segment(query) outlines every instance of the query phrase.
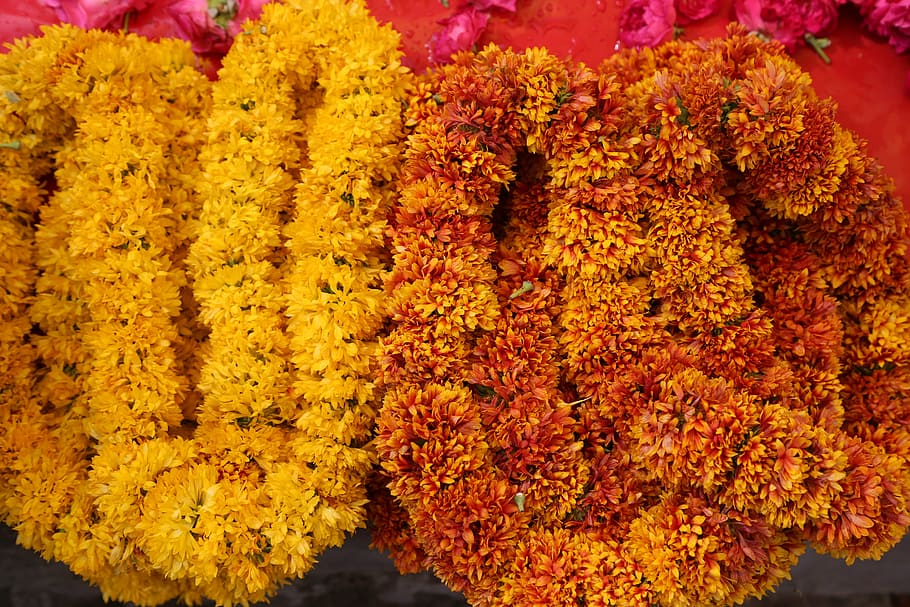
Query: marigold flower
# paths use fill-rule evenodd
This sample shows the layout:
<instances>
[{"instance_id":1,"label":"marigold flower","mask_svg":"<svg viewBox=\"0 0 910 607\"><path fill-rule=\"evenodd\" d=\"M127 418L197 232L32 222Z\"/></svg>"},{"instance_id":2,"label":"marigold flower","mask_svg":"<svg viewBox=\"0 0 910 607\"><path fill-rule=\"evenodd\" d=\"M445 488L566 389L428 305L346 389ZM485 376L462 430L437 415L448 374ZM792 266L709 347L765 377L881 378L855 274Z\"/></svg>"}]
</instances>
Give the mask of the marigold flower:
<instances>
[{"instance_id":1,"label":"marigold flower","mask_svg":"<svg viewBox=\"0 0 910 607\"><path fill-rule=\"evenodd\" d=\"M844 558L878 555L896 542L906 511L906 476L897 471L910 446L903 424L907 408L898 394L905 375L907 274L898 263L906 246L906 214L890 195L890 184L855 137L835 122L832 103L819 100L781 45L768 45L734 25L726 39L620 53L593 70L564 64L536 49L519 54L490 47L425 76L415 95L398 199L390 223L393 268L386 283L394 303L390 336L382 340L381 384L385 390L376 445L393 502L388 526L376 520L373 537L409 569L423 563L475 604L730 604L763 594L787 576L809 537ZM895 472L889 484L869 473L872 460ZM865 492L862 505L842 501L846 485ZM416 546L420 559L403 556L393 543Z\"/></svg>"}]
</instances>

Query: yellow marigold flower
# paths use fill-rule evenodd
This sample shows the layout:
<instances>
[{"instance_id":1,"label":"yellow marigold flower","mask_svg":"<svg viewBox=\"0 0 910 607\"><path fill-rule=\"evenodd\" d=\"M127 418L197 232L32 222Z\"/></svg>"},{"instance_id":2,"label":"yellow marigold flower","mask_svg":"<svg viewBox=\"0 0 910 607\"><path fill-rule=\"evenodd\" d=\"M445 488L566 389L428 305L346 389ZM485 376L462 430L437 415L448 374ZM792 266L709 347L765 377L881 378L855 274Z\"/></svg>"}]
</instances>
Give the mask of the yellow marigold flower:
<instances>
[{"instance_id":1,"label":"yellow marigold flower","mask_svg":"<svg viewBox=\"0 0 910 607\"><path fill-rule=\"evenodd\" d=\"M224 486L218 482L218 469L208 464L194 464L189 462L158 474L143 501L144 515L137 525L141 533L139 544L152 565L170 579L177 579L190 574L196 582L209 579L215 575L215 568L205 569L204 564L219 557L214 544L223 531L212 537L206 534L205 523L211 527L216 506L215 497Z\"/></svg>"},{"instance_id":2,"label":"yellow marigold flower","mask_svg":"<svg viewBox=\"0 0 910 607\"><path fill-rule=\"evenodd\" d=\"M204 594L224 603L263 600L288 578L307 572L320 552L364 523L364 480L374 458L363 446L369 440L377 393L372 376L386 307L382 286L386 216L393 194L390 184L397 175L403 124L401 103L410 81L400 64L397 35L388 27L379 27L359 2L326 1L266 5L260 20L236 40L213 87L213 100L197 188L201 206L197 233L186 257L201 320L209 330L198 386L203 398L196 417L201 458L219 471L219 491L212 510L199 514L200 537L184 534L184 566L171 576L191 578ZM173 558L165 552L155 555L160 567ZM156 526L156 538L166 532Z\"/></svg>"}]
</instances>

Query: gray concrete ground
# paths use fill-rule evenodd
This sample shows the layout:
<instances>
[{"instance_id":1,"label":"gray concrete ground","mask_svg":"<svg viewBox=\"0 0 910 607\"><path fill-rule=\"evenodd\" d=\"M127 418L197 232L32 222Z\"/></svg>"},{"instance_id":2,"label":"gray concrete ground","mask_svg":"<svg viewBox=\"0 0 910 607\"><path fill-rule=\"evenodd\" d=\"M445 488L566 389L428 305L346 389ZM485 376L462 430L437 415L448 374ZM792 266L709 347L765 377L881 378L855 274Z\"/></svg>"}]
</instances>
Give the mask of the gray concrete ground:
<instances>
[{"instance_id":1,"label":"gray concrete ground","mask_svg":"<svg viewBox=\"0 0 910 607\"><path fill-rule=\"evenodd\" d=\"M400 576L386 556L368 548L369 538L367 532L359 532L341 548L327 551L318 564L305 578L282 590L271 602L272 607L467 607L464 599L446 588L430 574ZM776 593L759 601L750 601L745 607L910 607L910 538L907 538L878 562L860 562L849 567L840 561L810 553L805 555L793 572L793 579L782 585ZM0 524L0 607L99 607L104 604L99 592L74 575L61 563L46 563L39 556L16 545L14 532Z\"/></svg>"}]
</instances>

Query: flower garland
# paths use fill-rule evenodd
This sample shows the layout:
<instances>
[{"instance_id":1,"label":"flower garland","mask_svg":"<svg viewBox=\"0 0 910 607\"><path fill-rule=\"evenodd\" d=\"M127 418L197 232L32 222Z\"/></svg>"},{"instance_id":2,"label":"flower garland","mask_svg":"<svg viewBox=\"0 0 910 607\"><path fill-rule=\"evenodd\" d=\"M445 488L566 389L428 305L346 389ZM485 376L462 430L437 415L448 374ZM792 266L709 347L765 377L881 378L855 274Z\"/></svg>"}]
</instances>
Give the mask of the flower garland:
<instances>
[{"instance_id":1,"label":"flower garland","mask_svg":"<svg viewBox=\"0 0 910 607\"><path fill-rule=\"evenodd\" d=\"M218 585L234 594L207 594L225 602L239 596L261 599L273 590L276 582L307 572L318 554L364 523L364 480L374 458L362 447L369 438L375 408L371 375L375 336L383 324L382 283L384 218L397 165L406 72L400 67L397 36L392 29L379 27L361 4L329 0L265 6L262 19L238 37L218 77L198 188L202 203L199 230L187 258L202 319L210 331L199 386L203 396L195 435L206 462L187 470L202 492L193 528L182 530L180 544L164 541L173 536L173 497L161 498L148 525L161 564L172 563L171 574L191 577L198 585L211 585L219 571ZM173 569L175 563L187 563L187 570Z\"/></svg>"},{"instance_id":2,"label":"flower garland","mask_svg":"<svg viewBox=\"0 0 910 607\"><path fill-rule=\"evenodd\" d=\"M382 326L385 217L399 158L407 72L400 66L397 34L371 19L362 3L327 0L273 5L240 35L212 92L188 47L179 41L152 43L138 37L54 27L26 46L7 70L12 74L35 53L48 66L28 76L44 82L30 90L29 107L54 109L51 124L66 127L40 150L39 164L24 167L36 181L53 170L56 187L46 201L36 187L31 209L41 212L36 232L28 222L22 238L28 257L7 263L27 274L26 301L10 312L31 320L8 345L28 350L12 410L17 426L4 430L2 444L14 465L3 471L3 515L26 546L64 562L111 598L151 605L177 598L194 604L207 596L222 605L263 600L283 583L308 571L321 551L364 523L365 479L374 459L367 447L376 407L373 382L376 335Z\"/></svg>"},{"instance_id":3,"label":"flower garland","mask_svg":"<svg viewBox=\"0 0 910 607\"><path fill-rule=\"evenodd\" d=\"M184 592L177 585L151 573L134 540L136 498L150 480L140 472L125 478L122 467L141 451L179 425L182 418L175 387L186 384L171 344L180 341L173 319L179 314L181 271L170 264L178 212L186 212L186 179L172 179L164 158L195 156L200 110L205 107L207 83L195 68L195 58L184 44L171 42L156 45L138 37L53 27L23 51L31 60L42 59L48 66L37 74L44 81L27 92L34 107L49 100L58 113L52 119L72 130L61 135L54 161L39 176L54 170L55 190L40 212L40 223L35 235L37 269L36 294L27 315L38 331L29 336L36 353L34 426L39 436L16 453L19 470L4 505L23 545L68 563L73 570L101 587L107 597L159 603ZM116 477L137 495L110 493Z\"/></svg>"},{"instance_id":4,"label":"flower garland","mask_svg":"<svg viewBox=\"0 0 910 607\"><path fill-rule=\"evenodd\" d=\"M46 386L59 382L52 364L42 377L34 375L36 359L47 353L47 343L41 335L33 335L30 311L40 305L41 276L36 265L41 263L41 225L36 226L38 212L46 192L46 176L52 172L51 154L62 145L74 123L55 99L47 94L48 84L67 69L67 60L85 40L75 28L56 28L40 39L19 42L0 58L3 90L3 138L8 141L3 154L4 271L10 280L4 280L3 359L4 372L0 412L4 430L0 437L0 450L3 454L0 481L0 512L5 523L19 526L20 542L44 551L55 526L57 508L74 490L72 461L61 462L59 458L42 457L34 445L52 445L50 452L59 455L72 453L76 460L84 451L84 442L73 438L72 423L81 424L77 417L69 415L68 398L43 398ZM44 496L48 487L60 490L61 497L48 506ZM28 505L21 502L21 496L35 496ZM28 508L41 510L41 516L32 516ZM37 468L42 474L28 477Z\"/></svg>"},{"instance_id":5,"label":"flower garland","mask_svg":"<svg viewBox=\"0 0 910 607\"><path fill-rule=\"evenodd\" d=\"M877 557L899 540L910 521L908 513L907 408L901 392L907 338L906 217L880 170L853 136L834 122L832 103L816 98L805 75L783 53L734 27L727 39L622 52L595 71L562 63L537 50L518 55L492 47L428 74L412 104L411 133L392 228L394 268L390 281L393 329L383 345L384 398L377 445L398 513L376 523L375 541L413 570L415 557L393 548L418 544L425 564L475 605L732 604L766 592L786 576L808 539L821 551L848 559Z\"/></svg>"}]
</instances>

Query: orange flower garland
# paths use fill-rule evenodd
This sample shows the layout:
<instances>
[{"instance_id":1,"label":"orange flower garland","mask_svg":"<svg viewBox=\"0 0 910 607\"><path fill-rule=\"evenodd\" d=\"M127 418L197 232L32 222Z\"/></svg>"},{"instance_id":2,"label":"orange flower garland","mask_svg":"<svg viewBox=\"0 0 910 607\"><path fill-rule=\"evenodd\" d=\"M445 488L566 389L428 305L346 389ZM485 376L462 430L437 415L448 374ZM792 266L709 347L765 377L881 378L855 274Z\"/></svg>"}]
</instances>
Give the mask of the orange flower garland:
<instances>
[{"instance_id":1,"label":"orange flower garland","mask_svg":"<svg viewBox=\"0 0 910 607\"><path fill-rule=\"evenodd\" d=\"M899 389L905 369L908 278L899 266L907 244L906 218L886 179L859 143L834 122L832 103L818 99L784 51L734 29L726 39L618 54L594 71L565 64L535 49L519 55L491 47L429 74L412 104L410 136L391 233L395 266L390 281L393 329L384 343L382 380L387 384L377 443L393 502L377 502L375 544L391 550L406 570L425 564L476 605L732 604L764 593L786 577L805 543L846 559L876 557L899 540L910 523L906 423L909 408ZM416 545L420 561L396 548Z\"/></svg>"}]
</instances>

